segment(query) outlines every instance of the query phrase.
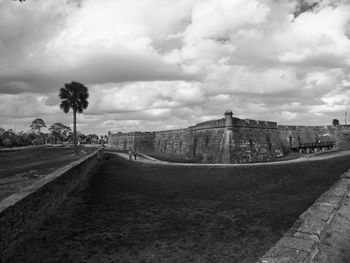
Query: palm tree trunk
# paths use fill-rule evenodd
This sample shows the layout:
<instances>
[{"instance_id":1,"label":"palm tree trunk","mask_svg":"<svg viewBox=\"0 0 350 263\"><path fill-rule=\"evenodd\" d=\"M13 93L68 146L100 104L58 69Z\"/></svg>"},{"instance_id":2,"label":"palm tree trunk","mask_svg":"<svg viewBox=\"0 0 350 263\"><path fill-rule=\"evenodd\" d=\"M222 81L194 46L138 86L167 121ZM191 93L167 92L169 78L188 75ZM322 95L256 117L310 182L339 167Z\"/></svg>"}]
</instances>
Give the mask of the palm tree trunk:
<instances>
[{"instance_id":1,"label":"palm tree trunk","mask_svg":"<svg viewBox=\"0 0 350 263\"><path fill-rule=\"evenodd\" d=\"M76 111L77 110L73 109L73 135L74 147L75 155L79 155L77 147L77 142L76 127Z\"/></svg>"}]
</instances>

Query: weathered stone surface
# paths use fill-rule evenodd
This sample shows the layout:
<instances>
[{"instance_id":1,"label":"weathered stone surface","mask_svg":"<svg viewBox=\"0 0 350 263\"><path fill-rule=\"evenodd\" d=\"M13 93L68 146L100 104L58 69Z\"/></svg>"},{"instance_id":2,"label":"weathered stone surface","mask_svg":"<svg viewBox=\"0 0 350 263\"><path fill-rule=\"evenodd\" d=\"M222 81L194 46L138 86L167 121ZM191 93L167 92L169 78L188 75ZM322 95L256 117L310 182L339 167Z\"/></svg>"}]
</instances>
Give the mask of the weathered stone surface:
<instances>
[{"instance_id":1,"label":"weathered stone surface","mask_svg":"<svg viewBox=\"0 0 350 263\"><path fill-rule=\"evenodd\" d=\"M296 237L292 237L284 236L274 245L278 247L283 247L298 250L302 250L307 252L311 252L314 248L316 243L316 241L312 239L304 239Z\"/></svg>"},{"instance_id":2,"label":"weathered stone surface","mask_svg":"<svg viewBox=\"0 0 350 263\"><path fill-rule=\"evenodd\" d=\"M350 184L350 180L346 179L339 179L326 193L327 195L336 196L344 196L347 192Z\"/></svg>"},{"instance_id":3,"label":"weathered stone surface","mask_svg":"<svg viewBox=\"0 0 350 263\"><path fill-rule=\"evenodd\" d=\"M299 232L294 232L293 236L296 237L303 239L310 240L308 239L315 241L317 244L320 240L320 237L314 234Z\"/></svg>"},{"instance_id":4,"label":"weathered stone surface","mask_svg":"<svg viewBox=\"0 0 350 263\"><path fill-rule=\"evenodd\" d=\"M303 213L300 217L300 219L305 220L304 222L310 218L313 219L317 220L320 219L324 221L327 221L332 213L333 213L335 209L333 206L323 205L316 202L314 205L313 205Z\"/></svg>"},{"instance_id":5,"label":"weathered stone surface","mask_svg":"<svg viewBox=\"0 0 350 263\"><path fill-rule=\"evenodd\" d=\"M323 232L327 224L327 221L322 220L321 218L315 217L309 217L307 218L306 218L302 225L297 229L299 231L297 232L302 232L312 234L314 234L320 237L321 238Z\"/></svg>"},{"instance_id":6,"label":"weathered stone surface","mask_svg":"<svg viewBox=\"0 0 350 263\"><path fill-rule=\"evenodd\" d=\"M348 172L345 172L339 177L345 179L350 179L350 171L346 171Z\"/></svg>"},{"instance_id":7,"label":"weathered stone surface","mask_svg":"<svg viewBox=\"0 0 350 263\"><path fill-rule=\"evenodd\" d=\"M269 250L258 262L263 263L296 263L305 262L308 260L310 253L307 252L303 250L299 250L282 247L279 247L275 246Z\"/></svg>"},{"instance_id":8,"label":"weathered stone surface","mask_svg":"<svg viewBox=\"0 0 350 263\"><path fill-rule=\"evenodd\" d=\"M338 196L330 195L327 193L324 194L316 200L316 204L317 203L324 206L330 206L336 208L334 209L338 209L344 197L342 196Z\"/></svg>"}]
</instances>

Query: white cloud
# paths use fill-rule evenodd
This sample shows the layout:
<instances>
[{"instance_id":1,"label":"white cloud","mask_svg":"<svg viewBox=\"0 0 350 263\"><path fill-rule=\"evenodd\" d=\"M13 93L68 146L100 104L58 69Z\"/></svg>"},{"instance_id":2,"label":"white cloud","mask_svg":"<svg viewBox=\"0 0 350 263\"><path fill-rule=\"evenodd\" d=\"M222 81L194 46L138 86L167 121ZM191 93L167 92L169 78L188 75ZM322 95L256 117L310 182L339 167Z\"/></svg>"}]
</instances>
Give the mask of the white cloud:
<instances>
[{"instance_id":1,"label":"white cloud","mask_svg":"<svg viewBox=\"0 0 350 263\"><path fill-rule=\"evenodd\" d=\"M300 1L245 0L137 0L103 1L83 0L79 7L74 1L62 0L33 0L22 3L0 0L0 91L1 95L0 118L4 124L11 116L27 127L28 118L41 116L49 122L56 120L71 122L71 116L62 114L58 107L58 90L64 83L72 80L81 81L90 88L90 104L84 115L79 116L80 128L91 131L95 129L102 133L106 129L114 130L113 125L121 130L148 130L184 127L212 118L221 117L226 108L232 108L235 116L299 124L326 124L350 99L349 89L350 77L350 3L345 0L310 0L308 4L300 8Z\"/></svg>"}]
</instances>

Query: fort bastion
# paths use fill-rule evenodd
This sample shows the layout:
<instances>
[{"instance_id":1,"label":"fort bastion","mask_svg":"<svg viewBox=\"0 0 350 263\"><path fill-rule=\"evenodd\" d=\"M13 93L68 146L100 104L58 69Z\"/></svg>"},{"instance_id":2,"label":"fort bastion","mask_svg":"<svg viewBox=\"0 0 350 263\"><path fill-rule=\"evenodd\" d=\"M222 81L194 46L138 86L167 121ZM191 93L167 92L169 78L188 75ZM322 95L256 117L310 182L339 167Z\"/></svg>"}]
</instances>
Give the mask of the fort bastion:
<instances>
[{"instance_id":1,"label":"fort bastion","mask_svg":"<svg viewBox=\"0 0 350 263\"><path fill-rule=\"evenodd\" d=\"M334 147L338 149L346 148L350 146L350 125L328 126L294 126L278 125L274 122L234 118L231 110L227 110L222 119L206 121L183 129L168 130L149 132L109 133L109 144L118 150L126 150L130 149L146 153L158 152L165 153L172 155L182 156L189 159L194 159L203 163L242 163L265 162L272 161L287 154L293 149L314 149L314 150Z\"/></svg>"}]
</instances>

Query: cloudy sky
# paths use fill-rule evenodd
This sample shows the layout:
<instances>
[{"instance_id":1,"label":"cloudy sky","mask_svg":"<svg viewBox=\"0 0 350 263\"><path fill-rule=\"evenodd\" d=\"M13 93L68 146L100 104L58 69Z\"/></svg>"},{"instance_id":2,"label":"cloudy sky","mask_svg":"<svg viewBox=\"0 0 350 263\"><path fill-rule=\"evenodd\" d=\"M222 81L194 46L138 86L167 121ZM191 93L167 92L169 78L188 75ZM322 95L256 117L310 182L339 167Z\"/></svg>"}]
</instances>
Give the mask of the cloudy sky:
<instances>
[{"instance_id":1,"label":"cloudy sky","mask_svg":"<svg viewBox=\"0 0 350 263\"><path fill-rule=\"evenodd\" d=\"M343 123L346 104L350 104L350 0L188 0L27 0L23 3L10 0L0 0L0 127L27 131L33 118L41 118L49 125L55 122L72 123L72 113L64 114L59 108L58 90L67 82L74 80L84 83L89 89L90 96L88 109L78 117L78 129L85 133L105 134L109 131L148 131L186 127L205 120L222 118L225 109L231 109L236 117L243 118L276 121L280 124L321 125L330 124L333 118L337 118Z\"/></svg>"}]
</instances>

